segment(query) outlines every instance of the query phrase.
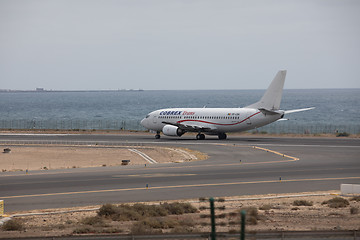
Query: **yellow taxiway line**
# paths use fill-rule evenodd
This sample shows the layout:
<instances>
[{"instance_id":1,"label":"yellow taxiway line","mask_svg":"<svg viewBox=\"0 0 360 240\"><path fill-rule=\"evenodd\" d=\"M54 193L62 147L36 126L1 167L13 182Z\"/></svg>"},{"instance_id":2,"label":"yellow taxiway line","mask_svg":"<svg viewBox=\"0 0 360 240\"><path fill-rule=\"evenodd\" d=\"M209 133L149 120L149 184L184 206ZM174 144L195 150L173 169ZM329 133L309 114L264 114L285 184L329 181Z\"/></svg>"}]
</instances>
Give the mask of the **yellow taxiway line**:
<instances>
[{"instance_id":1,"label":"yellow taxiway line","mask_svg":"<svg viewBox=\"0 0 360 240\"><path fill-rule=\"evenodd\" d=\"M291 159L293 159L288 161L297 161L301 159L287 155L283 154L279 152L264 148L255 146L252 147L255 149L257 149L262 150L268 152L275 153L273 154L279 155L283 157L285 157Z\"/></svg>"}]
</instances>

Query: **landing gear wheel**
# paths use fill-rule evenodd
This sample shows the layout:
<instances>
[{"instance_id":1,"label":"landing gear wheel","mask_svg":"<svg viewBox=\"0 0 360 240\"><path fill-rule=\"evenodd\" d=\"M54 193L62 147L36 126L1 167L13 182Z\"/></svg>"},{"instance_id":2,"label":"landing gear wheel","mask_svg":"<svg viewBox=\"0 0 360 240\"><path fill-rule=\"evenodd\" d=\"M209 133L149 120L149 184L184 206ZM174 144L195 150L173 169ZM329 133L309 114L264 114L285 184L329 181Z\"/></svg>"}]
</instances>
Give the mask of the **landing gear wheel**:
<instances>
[{"instance_id":1,"label":"landing gear wheel","mask_svg":"<svg viewBox=\"0 0 360 240\"><path fill-rule=\"evenodd\" d=\"M227 137L228 136L224 133L220 133L219 132L218 137L220 140L225 140Z\"/></svg>"},{"instance_id":2,"label":"landing gear wheel","mask_svg":"<svg viewBox=\"0 0 360 240\"><path fill-rule=\"evenodd\" d=\"M205 135L200 133L196 135L196 139L199 140L204 140L205 139Z\"/></svg>"},{"instance_id":3,"label":"landing gear wheel","mask_svg":"<svg viewBox=\"0 0 360 240\"><path fill-rule=\"evenodd\" d=\"M155 137L155 139L160 139L160 134L156 134Z\"/></svg>"}]
</instances>

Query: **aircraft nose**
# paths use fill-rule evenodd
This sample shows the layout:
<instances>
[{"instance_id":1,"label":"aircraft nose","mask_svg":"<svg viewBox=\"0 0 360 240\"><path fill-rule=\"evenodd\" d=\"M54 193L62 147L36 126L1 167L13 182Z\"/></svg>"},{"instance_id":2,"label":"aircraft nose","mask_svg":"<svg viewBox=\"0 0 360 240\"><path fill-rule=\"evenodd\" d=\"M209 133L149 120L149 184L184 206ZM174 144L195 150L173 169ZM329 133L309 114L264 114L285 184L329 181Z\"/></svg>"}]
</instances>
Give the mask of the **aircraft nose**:
<instances>
[{"instance_id":1,"label":"aircraft nose","mask_svg":"<svg viewBox=\"0 0 360 240\"><path fill-rule=\"evenodd\" d=\"M146 118L145 118L141 120L140 124L144 127L146 128Z\"/></svg>"}]
</instances>

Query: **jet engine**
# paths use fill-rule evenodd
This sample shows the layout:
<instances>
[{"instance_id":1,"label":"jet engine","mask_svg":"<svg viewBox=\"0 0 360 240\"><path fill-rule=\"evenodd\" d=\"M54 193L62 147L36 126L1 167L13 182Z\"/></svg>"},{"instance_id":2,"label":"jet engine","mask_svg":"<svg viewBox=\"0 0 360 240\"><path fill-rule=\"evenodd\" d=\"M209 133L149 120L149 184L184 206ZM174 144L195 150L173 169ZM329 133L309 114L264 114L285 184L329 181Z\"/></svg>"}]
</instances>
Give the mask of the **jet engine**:
<instances>
[{"instance_id":1,"label":"jet engine","mask_svg":"<svg viewBox=\"0 0 360 240\"><path fill-rule=\"evenodd\" d=\"M163 134L169 136L179 136L179 137L183 135L185 132L185 131L176 126L170 125L165 125L162 130Z\"/></svg>"}]
</instances>

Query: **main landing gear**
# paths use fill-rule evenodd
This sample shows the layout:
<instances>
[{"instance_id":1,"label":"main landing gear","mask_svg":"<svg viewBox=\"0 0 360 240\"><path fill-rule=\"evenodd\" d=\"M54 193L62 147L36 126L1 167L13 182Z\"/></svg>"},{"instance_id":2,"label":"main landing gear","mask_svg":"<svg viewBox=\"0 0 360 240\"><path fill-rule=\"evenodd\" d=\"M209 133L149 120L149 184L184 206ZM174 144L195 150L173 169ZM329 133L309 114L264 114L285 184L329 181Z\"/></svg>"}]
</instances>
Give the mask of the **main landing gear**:
<instances>
[{"instance_id":1,"label":"main landing gear","mask_svg":"<svg viewBox=\"0 0 360 240\"><path fill-rule=\"evenodd\" d=\"M196 139L199 140L204 140L205 139L205 135L200 133L196 135Z\"/></svg>"},{"instance_id":2,"label":"main landing gear","mask_svg":"<svg viewBox=\"0 0 360 240\"><path fill-rule=\"evenodd\" d=\"M155 139L160 139L160 132L157 132L155 136Z\"/></svg>"},{"instance_id":3,"label":"main landing gear","mask_svg":"<svg viewBox=\"0 0 360 240\"><path fill-rule=\"evenodd\" d=\"M227 137L228 136L224 133L220 133L219 132L218 137L220 140L225 140Z\"/></svg>"}]
</instances>

